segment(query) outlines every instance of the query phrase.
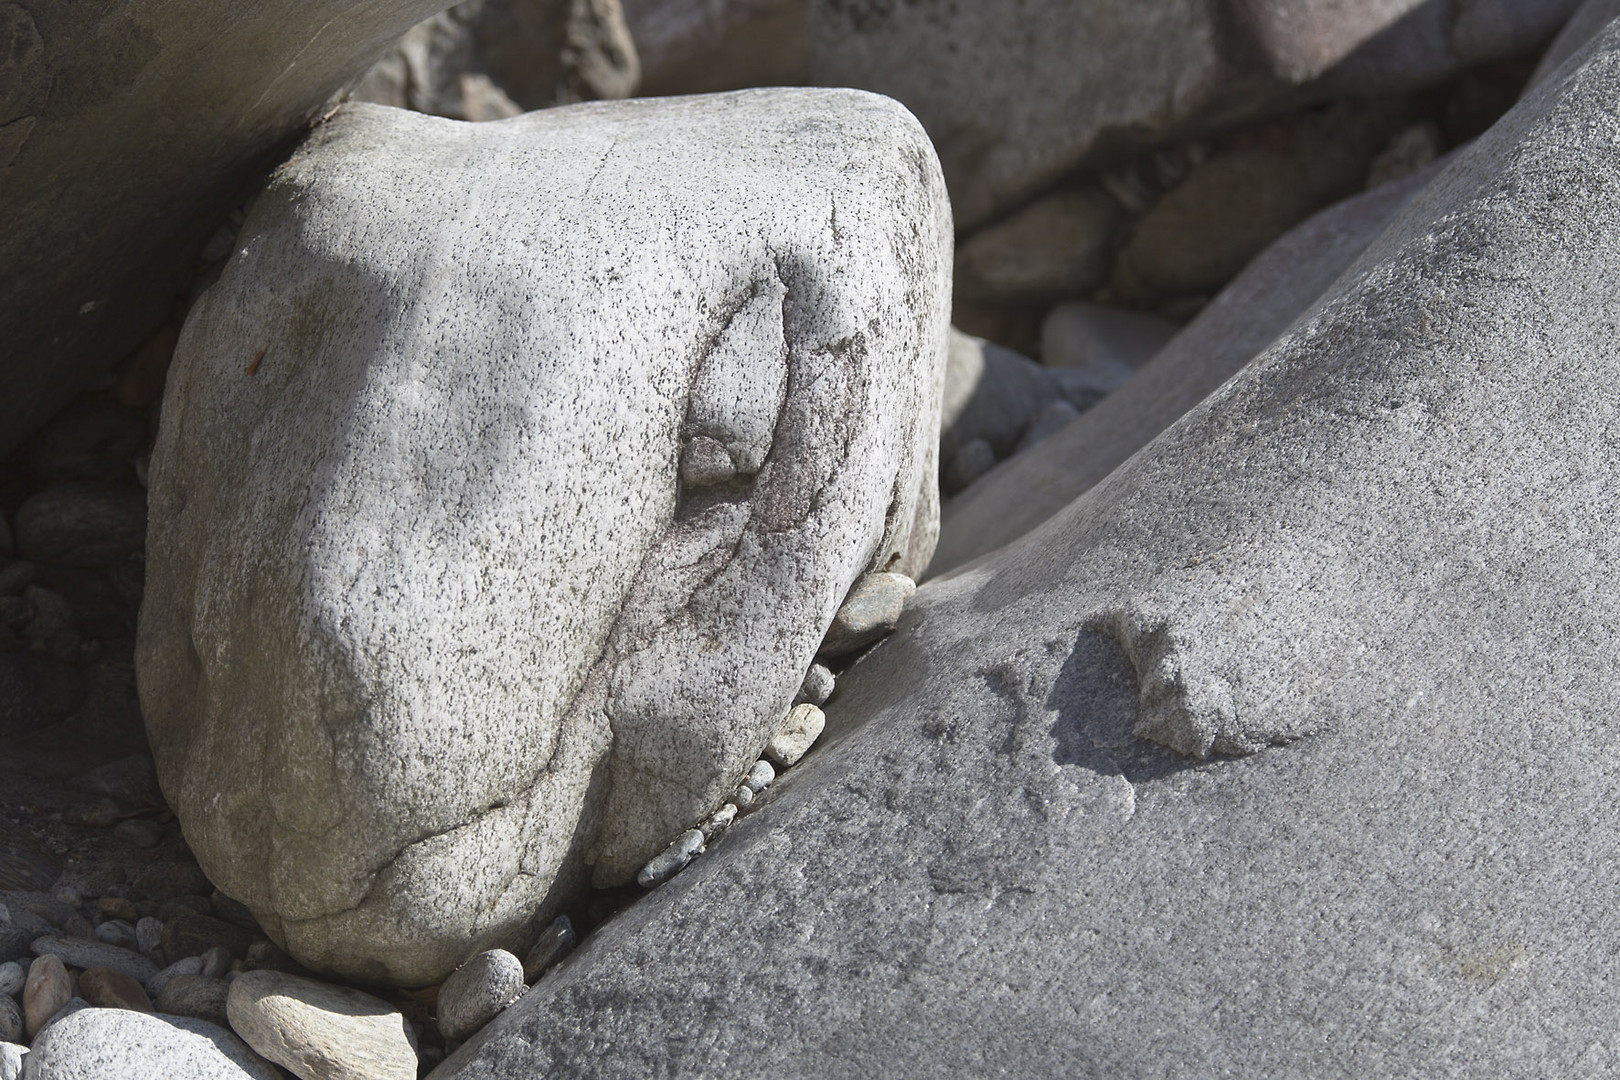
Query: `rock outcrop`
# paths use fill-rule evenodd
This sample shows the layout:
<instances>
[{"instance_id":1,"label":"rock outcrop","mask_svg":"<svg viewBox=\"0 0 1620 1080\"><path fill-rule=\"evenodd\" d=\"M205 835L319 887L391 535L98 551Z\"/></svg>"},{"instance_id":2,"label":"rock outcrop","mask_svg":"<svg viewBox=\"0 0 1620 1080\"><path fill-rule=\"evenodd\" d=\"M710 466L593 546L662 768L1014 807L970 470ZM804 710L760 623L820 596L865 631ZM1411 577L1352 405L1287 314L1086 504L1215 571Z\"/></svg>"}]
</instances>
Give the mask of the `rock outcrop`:
<instances>
[{"instance_id":1,"label":"rock outcrop","mask_svg":"<svg viewBox=\"0 0 1620 1080\"><path fill-rule=\"evenodd\" d=\"M373 982L431 983L484 947L517 951L586 883L617 884L725 799L783 721L845 592L866 571L920 572L935 544L937 422L948 316L951 220L938 167L922 128L896 103L857 91L777 90L696 99L581 105L478 126L375 106L348 106L317 131L256 200L231 263L189 317L169 383L151 474L151 532L137 661L144 710L163 788L208 876L309 967Z\"/></svg>"},{"instance_id":2,"label":"rock outcrop","mask_svg":"<svg viewBox=\"0 0 1620 1080\"><path fill-rule=\"evenodd\" d=\"M1614 102L1620 94L1620 27L1611 29L1442 170L1316 304L1248 367L1090 491L1016 545L919 591L895 635L842 677L820 746L694 867L585 943L572 961L439 1068L439 1080L521 1075L706 1074L740 1062L774 1076L993 1074L1189 1077L1216 1075L1603 1076L1616 1065L1600 1031L1620 1003L1607 963L1618 942L1607 913L1620 899L1611 811L1620 782L1611 718L1620 694L1615 465L1620 193Z\"/></svg>"}]
</instances>

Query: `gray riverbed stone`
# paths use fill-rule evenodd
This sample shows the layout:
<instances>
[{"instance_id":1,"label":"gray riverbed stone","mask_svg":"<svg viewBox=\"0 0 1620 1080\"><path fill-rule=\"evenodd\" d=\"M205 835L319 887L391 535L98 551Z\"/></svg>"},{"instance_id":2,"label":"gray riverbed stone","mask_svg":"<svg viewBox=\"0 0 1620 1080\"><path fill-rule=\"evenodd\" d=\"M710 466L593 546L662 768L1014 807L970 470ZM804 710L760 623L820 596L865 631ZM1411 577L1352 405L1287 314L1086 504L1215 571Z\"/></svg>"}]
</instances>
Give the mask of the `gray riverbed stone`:
<instances>
[{"instance_id":1,"label":"gray riverbed stone","mask_svg":"<svg viewBox=\"0 0 1620 1080\"><path fill-rule=\"evenodd\" d=\"M1181 329L1175 324L1150 315L1085 302L1073 301L1056 306L1043 319L1041 334L1041 363L1051 367L1067 367L1096 370L1122 382L1156 355Z\"/></svg>"},{"instance_id":2,"label":"gray riverbed stone","mask_svg":"<svg viewBox=\"0 0 1620 1080\"><path fill-rule=\"evenodd\" d=\"M1021 536L1089 489L1254 358L1330 286L1385 227L1398 210L1437 173L1434 169L1340 203L1307 220L1269 248L1128 382L1047 441L1004 462L944 507L940 540L929 573L940 575Z\"/></svg>"},{"instance_id":3,"label":"gray riverbed stone","mask_svg":"<svg viewBox=\"0 0 1620 1080\"><path fill-rule=\"evenodd\" d=\"M20 1080L25 1059L28 1052L26 1047L16 1043L8 1042L0 1042L0 1080Z\"/></svg>"},{"instance_id":4,"label":"gray riverbed stone","mask_svg":"<svg viewBox=\"0 0 1620 1080\"><path fill-rule=\"evenodd\" d=\"M1455 159L1273 347L1131 460L1027 538L919 591L900 633L841 677L836 738L785 778L771 803L678 880L599 929L589 950L444 1063L435 1080L662 1069L695 1075L738 1059L774 1076L984 1072L1011 1060L1030 1075L1606 1076L1615 1058L1594 1036L1620 1003L1605 970L1617 929L1594 915L1620 903L1620 839L1607 814L1620 777L1606 722L1620 691L1612 655L1620 598L1611 585L1620 542L1604 511L1620 494L1605 435L1620 419L1612 368L1620 186L1605 181L1617 165L1613 104L1620 92L1619 28ZM769 994L736 958L782 925L773 950ZM831 1002L826 1024L782 1025L784 1002Z\"/></svg>"},{"instance_id":5,"label":"gray riverbed stone","mask_svg":"<svg viewBox=\"0 0 1620 1080\"><path fill-rule=\"evenodd\" d=\"M163 1013L190 1017L228 1026L227 1002L229 985L224 979L200 975L178 975L167 980L154 999L154 1008Z\"/></svg>"},{"instance_id":6,"label":"gray riverbed stone","mask_svg":"<svg viewBox=\"0 0 1620 1080\"><path fill-rule=\"evenodd\" d=\"M7 995L18 995L22 990L26 981L26 973L24 967L13 959L0 964L0 994Z\"/></svg>"},{"instance_id":7,"label":"gray riverbed stone","mask_svg":"<svg viewBox=\"0 0 1620 1080\"><path fill-rule=\"evenodd\" d=\"M0 1043L18 1043L24 1038L24 1020L22 1011L16 999L8 994L0 994Z\"/></svg>"},{"instance_id":8,"label":"gray riverbed stone","mask_svg":"<svg viewBox=\"0 0 1620 1080\"><path fill-rule=\"evenodd\" d=\"M623 0L624 16L640 57L644 95L707 93L756 86L789 86L806 84L806 0Z\"/></svg>"},{"instance_id":9,"label":"gray riverbed stone","mask_svg":"<svg viewBox=\"0 0 1620 1080\"><path fill-rule=\"evenodd\" d=\"M24 1012L26 1033L31 1040L73 995L72 980L60 958L53 955L36 957L29 967L22 1001Z\"/></svg>"},{"instance_id":10,"label":"gray riverbed stone","mask_svg":"<svg viewBox=\"0 0 1620 1080\"><path fill-rule=\"evenodd\" d=\"M825 704L835 690L835 678L830 669L818 662L811 665L806 674L799 692L794 701L795 705L807 702L819 706Z\"/></svg>"},{"instance_id":11,"label":"gray riverbed stone","mask_svg":"<svg viewBox=\"0 0 1620 1080\"><path fill-rule=\"evenodd\" d=\"M37 938L30 947L36 956L56 956L66 964L79 968L106 967L123 972L143 983L151 979L159 970L154 962L131 950L95 941L53 935Z\"/></svg>"},{"instance_id":12,"label":"gray riverbed stone","mask_svg":"<svg viewBox=\"0 0 1620 1080\"><path fill-rule=\"evenodd\" d=\"M0 280L0 339L8 344L0 375L0 453L5 453L73 396L78 387L137 347L165 321L193 275L198 248L273 160L268 159L325 107L329 98L410 26L447 5L441 0L318 0L312 3L261 3L248 8L105 5L89 11L74 0L33 0L0 6L0 39L7 44L0 70L0 167L5 174L7 223L0 235L0 266L30 268Z\"/></svg>"},{"instance_id":13,"label":"gray riverbed stone","mask_svg":"<svg viewBox=\"0 0 1620 1080\"><path fill-rule=\"evenodd\" d=\"M796 706L790 711L781 728L765 746L765 755L770 761L783 768L789 768L797 764L822 733L825 723L825 716L816 705L805 703Z\"/></svg>"},{"instance_id":14,"label":"gray riverbed stone","mask_svg":"<svg viewBox=\"0 0 1620 1080\"><path fill-rule=\"evenodd\" d=\"M446 1040L463 1041L523 995L526 988L524 965L516 956L504 950L488 950L471 958L456 969L441 987L437 1000L436 1015L439 1031Z\"/></svg>"},{"instance_id":15,"label":"gray riverbed stone","mask_svg":"<svg viewBox=\"0 0 1620 1080\"><path fill-rule=\"evenodd\" d=\"M847 589L864 571L924 566L934 539L938 400L948 314L949 205L925 133L894 102L856 91L768 90L701 98L578 105L488 124L466 124L373 106L345 106L278 173L245 222L237 253L189 317L171 375L151 474L153 521L137 659L143 709L164 789L209 877L310 968L405 984L442 979L472 946L511 945L585 886L624 884L670 837L719 803L780 721ZM724 443L740 473L735 483L684 494L677 472L681 442L698 433Z\"/></svg>"},{"instance_id":16,"label":"gray riverbed stone","mask_svg":"<svg viewBox=\"0 0 1620 1080\"><path fill-rule=\"evenodd\" d=\"M915 592L915 581L903 574L880 572L866 575L856 582L835 615L819 650L821 655L835 658L853 653L893 631L907 599Z\"/></svg>"},{"instance_id":17,"label":"gray riverbed stone","mask_svg":"<svg viewBox=\"0 0 1620 1080\"><path fill-rule=\"evenodd\" d=\"M204 961L201 956L189 956L176 961L163 968L150 977L145 984L149 993L155 997L161 994L167 983L174 978L184 976L200 976L203 970Z\"/></svg>"},{"instance_id":18,"label":"gray riverbed stone","mask_svg":"<svg viewBox=\"0 0 1620 1080\"><path fill-rule=\"evenodd\" d=\"M1004 219L974 233L956 251L953 284L955 295L968 300L993 303L1047 302L1088 293L1107 280L1115 228L1122 215L1118 203L1098 186L1084 186L1046 195Z\"/></svg>"},{"instance_id":19,"label":"gray riverbed stone","mask_svg":"<svg viewBox=\"0 0 1620 1080\"><path fill-rule=\"evenodd\" d=\"M279 1070L256 1054L229 1030L201 1020L116 1009L83 1008L52 1023L34 1043L26 1060L27 1080L84 1080L89 1077L116 1076L139 1080L280 1080Z\"/></svg>"},{"instance_id":20,"label":"gray riverbed stone","mask_svg":"<svg viewBox=\"0 0 1620 1080\"><path fill-rule=\"evenodd\" d=\"M244 973L232 981L226 1004L232 1028L258 1053L308 1080L415 1080L417 1066L414 1033L401 1013L381 1000L361 991L278 972L260 970Z\"/></svg>"},{"instance_id":21,"label":"gray riverbed stone","mask_svg":"<svg viewBox=\"0 0 1620 1080\"><path fill-rule=\"evenodd\" d=\"M538 938L525 957L523 963L524 981L529 984L533 982L572 951L578 941L571 920L565 915L556 918Z\"/></svg>"},{"instance_id":22,"label":"gray riverbed stone","mask_svg":"<svg viewBox=\"0 0 1620 1080\"><path fill-rule=\"evenodd\" d=\"M644 888L651 889L667 881L690 864L704 848L705 838L702 830L694 828L683 832L662 852L652 858L638 873L636 882ZM752 789L745 786L740 790L748 791L752 796Z\"/></svg>"}]
</instances>

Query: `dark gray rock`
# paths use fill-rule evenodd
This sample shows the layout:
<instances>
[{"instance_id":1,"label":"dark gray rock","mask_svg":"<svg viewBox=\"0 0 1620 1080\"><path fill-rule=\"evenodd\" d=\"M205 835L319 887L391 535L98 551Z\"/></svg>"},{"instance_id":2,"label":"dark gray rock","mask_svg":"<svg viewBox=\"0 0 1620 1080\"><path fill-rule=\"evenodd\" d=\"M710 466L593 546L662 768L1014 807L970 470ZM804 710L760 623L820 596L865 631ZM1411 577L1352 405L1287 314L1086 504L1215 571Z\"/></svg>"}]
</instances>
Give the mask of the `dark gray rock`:
<instances>
[{"instance_id":1,"label":"dark gray rock","mask_svg":"<svg viewBox=\"0 0 1620 1080\"><path fill-rule=\"evenodd\" d=\"M695 828L683 832L662 852L649 861L638 874L636 882L644 888L651 889L666 882L690 864L704 848L705 838L701 830ZM752 792L745 786L742 790Z\"/></svg>"},{"instance_id":2,"label":"dark gray rock","mask_svg":"<svg viewBox=\"0 0 1620 1080\"><path fill-rule=\"evenodd\" d=\"M1594 1037L1620 1004L1606 965L1620 938L1602 913L1620 903L1620 837L1608 819L1620 772L1607 722L1620 693L1611 647L1620 623L1620 539L1606 510L1620 500L1610 441L1620 418L1611 357L1620 309L1620 186L1613 116L1620 89L1620 29L1612 29L1454 161L1275 346L1100 484L1026 539L921 590L896 634L843 677L822 750L783 778L771 801L679 879L602 926L571 963L447 1060L435 1076L474 1080L520 1075L702 1074L741 1060L769 1076L943 1075L1017 1069L1031 1075L1606 1076L1615 1059ZM778 927L767 980L736 959ZM783 1024L812 1001L819 1023Z\"/></svg>"},{"instance_id":3,"label":"dark gray rock","mask_svg":"<svg viewBox=\"0 0 1620 1080\"><path fill-rule=\"evenodd\" d=\"M8 994L0 994L0 1043L20 1043L23 1039L23 1016L16 999Z\"/></svg>"},{"instance_id":4,"label":"dark gray rock","mask_svg":"<svg viewBox=\"0 0 1620 1080\"><path fill-rule=\"evenodd\" d=\"M1026 533L1093 486L1261 352L1345 270L1435 172L1431 170L1331 207L1294 229L1257 259L1124 386L1082 414L1079 420L1029 452L1009 459L943 508L940 540L929 573L943 574Z\"/></svg>"},{"instance_id":5,"label":"dark gray rock","mask_svg":"<svg viewBox=\"0 0 1620 1080\"><path fill-rule=\"evenodd\" d=\"M16 996L22 992L26 982L26 973L24 967L13 959L0 962L0 995Z\"/></svg>"},{"instance_id":6,"label":"dark gray rock","mask_svg":"<svg viewBox=\"0 0 1620 1080\"><path fill-rule=\"evenodd\" d=\"M1543 81L1573 56L1582 50L1592 38L1620 16L1620 0L1585 0L1573 13L1548 47L1531 78L1527 90Z\"/></svg>"},{"instance_id":7,"label":"dark gray rock","mask_svg":"<svg viewBox=\"0 0 1620 1080\"><path fill-rule=\"evenodd\" d=\"M158 1012L200 1019L223 1026L228 1026L227 1003L229 984L222 978L200 975L176 975L166 980L155 996L154 1005Z\"/></svg>"},{"instance_id":8,"label":"dark gray rock","mask_svg":"<svg viewBox=\"0 0 1620 1080\"><path fill-rule=\"evenodd\" d=\"M819 706L825 704L835 689L835 679L830 669L818 662L811 665L807 672L799 692L794 701L795 705L807 702Z\"/></svg>"},{"instance_id":9,"label":"dark gray rock","mask_svg":"<svg viewBox=\"0 0 1620 1080\"><path fill-rule=\"evenodd\" d=\"M155 767L149 754L138 754L121 758L89 770L70 779L69 786L107 796L126 806L138 807L161 798L157 784Z\"/></svg>"},{"instance_id":10,"label":"dark gray rock","mask_svg":"<svg viewBox=\"0 0 1620 1080\"><path fill-rule=\"evenodd\" d=\"M145 986L149 993L155 997L161 996L168 982L175 978L187 976L200 976L203 969L203 957L194 955L180 959L159 970L146 981Z\"/></svg>"},{"instance_id":11,"label":"dark gray rock","mask_svg":"<svg viewBox=\"0 0 1620 1080\"><path fill-rule=\"evenodd\" d=\"M6 360L0 368L0 454L4 454L67 402L82 384L136 348L164 322L194 273L196 253L220 221L331 96L412 25L446 6L443 0L324 0L301 4L263 3L247 9L104 6L89 10L75 0L40 0L0 6L0 39L7 43L0 73L0 169L5 171L7 221L0 233L0 266L29 268L0 280L0 341L6 342Z\"/></svg>"},{"instance_id":12,"label":"dark gray rock","mask_svg":"<svg viewBox=\"0 0 1620 1080\"><path fill-rule=\"evenodd\" d=\"M279 1070L249 1049L234 1033L218 1025L195 1019L151 1014L122 1009L83 1008L53 1022L35 1042L26 1059L28 1080L80 1080L107 1075L109 1063L116 1063L116 1075L131 1080L281 1080Z\"/></svg>"},{"instance_id":13,"label":"dark gray rock","mask_svg":"<svg viewBox=\"0 0 1620 1080\"><path fill-rule=\"evenodd\" d=\"M577 936L569 918L564 915L556 918L538 938L524 958L523 975L525 983L532 983L571 952L577 943Z\"/></svg>"},{"instance_id":14,"label":"dark gray rock","mask_svg":"<svg viewBox=\"0 0 1620 1080\"><path fill-rule=\"evenodd\" d=\"M60 721L78 709L85 699L85 687L76 669L49 658L31 653L0 653L0 739L21 735Z\"/></svg>"},{"instance_id":15,"label":"dark gray rock","mask_svg":"<svg viewBox=\"0 0 1620 1080\"><path fill-rule=\"evenodd\" d=\"M28 560L77 566L107 566L144 550L146 523L146 494L137 485L86 481L61 484L33 495L20 506L15 517L18 551Z\"/></svg>"},{"instance_id":16,"label":"dark gray rock","mask_svg":"<svg viewBox=\"0 0 1620 1080\"><path fill-rule=\"evenodd\" d=\"M13 926L0 926L0 963L24 960L33 955L30 947L36 933Z\"/></svg>"},{"instance_id":17,"label":"dark gray rock","mask_svg":"<svg viewBox=\"0 0 1620 1080\"><path fill-rule=\"evenodd\" d=\"M45 936L36 939L30 946L36 956L55 956L67 964L79 968L106 967L123 972L144 983L157 973L159 967L150 960L131 950L95 941L84 940L63 936Z\"/></svg>"},{"instance_id":18,"label":"dark gray rock","mask_svg":"<svg viewBox=\"0 0 1620 1080\"><path fill-rule=\"evenodd\" d=\"M439 1031L446 1040L462 1041L486 1024L520 997L526 989L524 964L506 950L489 950L474 956L457 968L441 986L437 1000L436 1014Z\"/></svg>"}]
</instances>

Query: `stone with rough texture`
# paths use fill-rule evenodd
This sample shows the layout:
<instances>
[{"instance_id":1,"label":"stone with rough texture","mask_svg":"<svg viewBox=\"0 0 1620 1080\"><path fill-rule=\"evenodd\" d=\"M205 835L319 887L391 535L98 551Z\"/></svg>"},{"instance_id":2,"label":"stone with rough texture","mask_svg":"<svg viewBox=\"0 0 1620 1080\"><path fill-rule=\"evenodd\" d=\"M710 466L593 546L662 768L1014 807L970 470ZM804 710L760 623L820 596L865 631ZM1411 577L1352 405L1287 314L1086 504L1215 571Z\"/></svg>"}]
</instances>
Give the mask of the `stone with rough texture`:
<instances>
[{"instance_id":1,"label":"stone with rough texture","mask_svg":"<svg viewBox=\"0 0 1620 1080\"><path fill-rule=\"evenodd\" d=\"M818 706L825 704L835 690L835 677L827 666L818 662L811 665L806 674L793 704L798 705L806 702Z\"/></svg>"},{"instance_id":2,"label":"stone with rough texture","mask_svg":"<svg viewBox=\"0 0 1620 1080\"><path fill-rule=\"evenodd\" d=\"M28 1051L26 1047L13 1042L0 1042L0 1080L20 1080Z\"/></svg>"},{"instance_id":3,"label":"stone with rough texture","mask_svg":"<svg viewBox=\"0 0 1620 1080\"><path fill-rule=\"evenodd\" d=\"M200 1020L115 1009L84 1008L51 1024L33 1045L26 1059L26 1080L83 1080L102 1076L144 1080L280 1080L279 1070L256 1054L228 1029Z\"/></svg>"},{"instance_id":4,"label":"stone with rough texture","mask_svg":"<svg viewBox=\"0 0 1620 1080\"><path fill-rule=\"evenodd\" d=\"M825 714L815 705L806 703L795 706L789 713L782 727L766 745L764 752L766 757L777 766L788 768L796 765L819 737L825 726Z\"/></svg>"},{"instance_id":5,"label":"stone with rough texture","mask_svg":"<svg viewBox=\"0 0 1620 1080\"><path fill-rule=\"evenodd\" d=\"M437 1027L446 1040L463 1041L523 995L526 988L524 965L516 956L504 950L489 950L472 957L453 972L440 988L436 1005Z\"/></svg>"},{"instance_id":6,"label":"stone with rough texture","mask_svg":"<svg viewBox=\"0 0 1620 1080\"><path fill-rule=\"evenodd\" d=\"M30 947L37 957L54 956L75 967L84 968L103 966L120 971L143 983L148 980L160 970L152 961L131 950L94 941L88 941L66 936L51 935L37 938Z\"/></svg>"},{"instance_id":7,"label":"stone with rough texture","mask_svg":"<svg viewBox=\"0 0 1620 1080\"><path fill-rule=\"evenodd\" d=\"M147 0L87 8L77 0L0 2L0 180L6 191L6 222L0 230L0 265L11 269L0 282L0 340L7 344L0 370L0 455L65 403L81 384L141 344L168 318L175 298L187 290L198 251L218 223L328 99L410 26L447 5L441 0L318 0L230 5L176 5Z\"/></svg>"},{"instance_id":8,"label":"stone with rough texture","mask_svg":"<svg viewBox=\"0 0 1620 1080\"><path fill-rule=\"evenodd\" d=\"M309 967L385 983L440 980L474 947L512 946L594 881L621 885L674 835L723 801L784 714L844 594L863 571L925 566L934 540L938 400L948 313L950 211L926 135L895 103L857 91L771 90L698 98L579 105L476 126L373 106L345 106L277 174L244 224L237 254L191 313L175 360L151 468L153 518L137 655L143 709L164 788L194 851L220 889L248 905L272 938ZM725 444L739 478L713 488L682 491L680 444L698 434Z\"/></svg>"},{"instance_id":9,"label":"stone with rough texture","mask_svg":"<svg viewBox=\"0 0 1620 1080\"><path fill-rule=\"evenodd\" d=\"M1435 173L1433 169L1326 209L1279 240L1236 279L1124 386L1083 414L1079 420L1040 445L1003 463L945 506L939 544L929 572L936 577L1026 533L1094 485L1250 361L1310 305L1371 242L1397 212Z\"/></svg>"},{"instance_id":10,"label":"stone with rough texture","mask_svg":"<svg viewBox=\"0 0 1620 1080\"><path fill-rule=\"evenodd\" d=\"M1620 0L1585 0L1572 14L1544 53L1528 84L1533 87L1543 81L1573 56L1582 50L1592 38L1620 16Z\"/></svg>"},{"instance_id":11,"label":"stone with rough texture","mask_svg":"<svg viewBox=\"0 0 1620 1080\"><path fill-rule=\"evenodd\" d=\"M634 95L640 74L636 51L617 0L467 0L415 26L363 76L350 95L354 99L471 121L503 119L525 111L586 100L625 98Z\"/></svg>"},{"instance_id":12,"label":"stone with rough texture","mask_svg":"<svg viewBox=\"0 0 1620 1080\"><path fill-rule=\"evenodd\" d=\"M26 982L26 974L22 965L12 959L0 964L0 994L7 995L15 995L21 992Z\"/></svg>"},{"instance_id":13,"label":"stone with rough texture","mask_svg":"<svg viewBox=\"0 0 1620 1080\"><path fill-rule=\"evenodd\" d=\"M258 1053L307 1080L414 1080L417 1072L415 1041L409 1024L397 1009L362 991L272 971L260 970L242 974L231 983L226 1006L232 1028Z\"/></svg>"},{"instance_id":14,"label":"stone with rough texture","mask_svg":"<svg viewBox=\"0 0 1620 1080\"><path fill-rule=\"evenodd\" d=\"M915 582L904 574L886 573L867 574L856 582L835 615L819 650L821 655L834 658L850 654L878 640L891 631L896 624L906 601L915 591Z\"/></svg>"},{"instance_id":15,"label":"stone with rough texture","mask_svg":"<svg viewBox=\"0 0 1620 1080\"><path fill-rule=\"evenodd\" d=\"M1612 649L1620 628L1612 441L1620 413L1612 366L1620 273L1620 27L1454 159L1318 302L1253 363L1109 477L1022 541L922 589L896 635L841 678L836 732L702 862L596 931L591 947L445 1062L435 1080L541 1075L707 1074L739 1061L770 1077L990 1073L1013 1061L1028 1076L1605 1077L1617 1064L1604 1032L1620 1001L1607 967L1620 939L1607 913L1620 903L1620 836L1610 822L1620 776L1610 722L1620 690ZM769 980L737 960L770 936ZM820 1006L821 1023L782 1024L784 1008Z\"/></svg>"}]
</instances>

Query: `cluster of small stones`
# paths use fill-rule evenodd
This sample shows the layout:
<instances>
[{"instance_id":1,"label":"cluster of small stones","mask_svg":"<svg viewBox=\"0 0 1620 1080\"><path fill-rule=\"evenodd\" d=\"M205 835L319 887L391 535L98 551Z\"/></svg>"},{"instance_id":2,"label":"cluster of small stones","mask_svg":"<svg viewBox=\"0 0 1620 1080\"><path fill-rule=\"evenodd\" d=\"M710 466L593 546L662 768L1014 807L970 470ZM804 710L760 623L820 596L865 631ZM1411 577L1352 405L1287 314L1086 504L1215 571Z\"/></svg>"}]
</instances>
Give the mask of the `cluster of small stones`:
<instances>
[{"instance_id":1,"label":"cluster of small stones","mask_svg":"<svg viewBox=\"0 0 1620 1080\"><path fill-rule=\"evenodd\" d=\"M675 838L666 849L644 864L636 880L645 889L654 889L685 869L735 822L756 806L760 796L776 779L779 771L793 767L805 756L824 729L825 717L821 709L833 693L836 678L828 663L846 659L895 630L905 602L917 589L911 578L895 573L872 573L857 581L835 615L814 663L808 671L792 706L763 752L728 799L704 819Z\"/></svg>"}]
</instances>

